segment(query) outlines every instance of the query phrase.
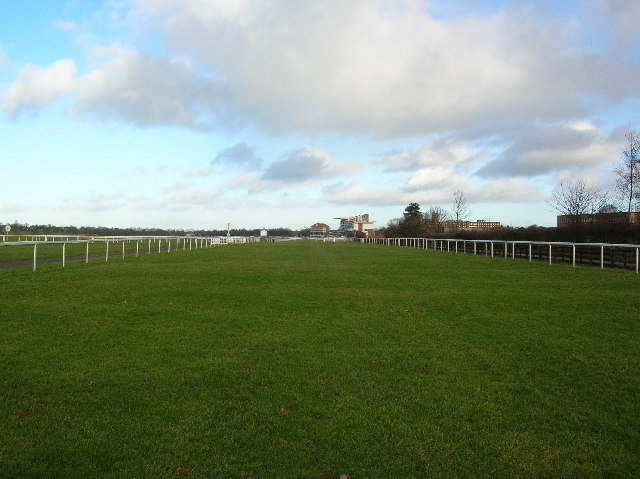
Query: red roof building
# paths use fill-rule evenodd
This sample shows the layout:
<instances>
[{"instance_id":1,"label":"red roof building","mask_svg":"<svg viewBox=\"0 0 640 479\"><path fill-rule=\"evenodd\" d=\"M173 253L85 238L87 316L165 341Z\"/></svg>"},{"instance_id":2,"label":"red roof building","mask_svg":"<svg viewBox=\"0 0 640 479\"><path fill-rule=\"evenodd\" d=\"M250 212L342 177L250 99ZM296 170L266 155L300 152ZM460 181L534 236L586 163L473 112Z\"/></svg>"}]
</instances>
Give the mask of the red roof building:
<instances>
[{"instance_id":1,"label":"red roof building","mask_svg":"<svg viewBox=\"0 0 640 479\"><path fill-rule=\"evenodd\" d=\"M330 229L330 228L327 224L321 223L316 223L310 227L310 236L313 237L321 237L325 236L329 233Z\"/></svg>"}]
</instances>

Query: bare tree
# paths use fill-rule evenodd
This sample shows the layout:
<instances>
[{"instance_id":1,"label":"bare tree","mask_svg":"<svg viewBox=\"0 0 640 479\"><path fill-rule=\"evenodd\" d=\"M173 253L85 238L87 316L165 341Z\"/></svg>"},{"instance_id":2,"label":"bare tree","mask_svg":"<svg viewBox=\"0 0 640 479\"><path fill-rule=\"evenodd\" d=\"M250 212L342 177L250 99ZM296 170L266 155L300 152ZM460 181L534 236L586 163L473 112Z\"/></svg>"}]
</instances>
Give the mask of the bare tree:
<instances>
[{"instance_id":1,"label":"bare tree","mask_svg":"<svg viewBox=\"0 0 640 479\"><path fill-rule=\"evenodd\" d=\"M443 233L445 228L445 223L449 218L448 212L439 206L430 207L424 215L423 226L424 224L424 231L427 236L436 237Z\"/></svg>"},{"instance_id":2,"label":"bare tree","mask_svg":"<svg viewBox=\"0 0 640 479\"><path fill-rule=\"evenodd\" d=\"M586 181L582 179L565 181L557 185L548 203L559 215L565 215L570 216L572 223L577 224L581 222L581 215L601 212L604 208L608 200L607 194L597 187L587 185Z\"/></svg>"},{"instance_id":3,"label":"bare tree","mask_svg":"<svg viewBox=\"0 0 640 479\"><path fill-rule=\"evenodd\" d=\"M454 192L453 209L452 215L455 222L457 230L458 229L461 221L465 219L469 213L469 202L468 195L463 192L463 190L458 190Z\"/></svg>"},{"instance_id":4,"label":"bare tree","mask_svg":"<svg viewBox=\"0 0 640 479\"><path fill-rule=\"evenodd\" d=\"M639 187L640 177L640 131L631 129L625 137L627 143L625 149L622 150L621 161L614 171L616 178L616 191L623 201L630 222L632 207L637 207L640 200L640 191Z\"/></svg>"}]
</instances>

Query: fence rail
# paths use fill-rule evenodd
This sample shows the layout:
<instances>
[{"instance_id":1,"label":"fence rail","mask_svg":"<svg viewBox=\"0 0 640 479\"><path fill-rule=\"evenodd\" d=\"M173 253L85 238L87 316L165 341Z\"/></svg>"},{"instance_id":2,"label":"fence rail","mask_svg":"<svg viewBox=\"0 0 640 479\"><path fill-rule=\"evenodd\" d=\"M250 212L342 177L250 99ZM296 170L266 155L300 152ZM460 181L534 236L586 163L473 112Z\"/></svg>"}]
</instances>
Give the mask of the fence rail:
<instances>
[{"instance_id":1,"label":"fence rail","mask_svg":"<svg viewBox=\"0 0 640 479\"><path fill-rule=\"evenodd\" d=\"M537 260L548 261L550 265L554 262L569 263L573 266L580 265L598 266L603 269L609 267L633 270L638 274L640 270L640 245L630 244L547 242L489 240L440 239L428 238L362 238L355 240L363 243L429 249L458 253L469 253L494 257L514 258L524 258L530 261Z\"/></svg>"},{"instance_id":2,"label":"fence rail","mask_svg":"<svg viewBox=\"0 0 640 479\"><path fill-rule=\"evenodd\" d=\"M489 240L440 239L433 238L360 238L352 240L363 243L390 246L399 246L515 259L520 258L544 261L569 263L573 266L580 265L621 268L640 273L640 245L627 244L548 242ZM208 248L222 245L248 243L260 241L258 237L196 237L174 236L137 236L81 237L74 235L20 235L17 241L6 241L9 235L3 235L0 247L22 246L29 245L33 246L32 267L36 272L39 245L60 245L61 249L56 261L61 261L63 268L68 259L66 249L68 244L86 244L83 261L89 262L89 246L100 242L105 245L103 252L105 262L115 256L121 256L123 260L126 254L158 253L176 250ZM135 243L135 249L130 245L128 250L125 245Z\"/></svg>"},{"instance_id":3,"label":"fence rail","mask_svg":"<svg viewBox=\"0 0 640 479\"><path fill-rule=\"evenodd\" d=\"M135 254L136 258L140 253L165 252L169 253L175 250L198 249L214 247L219 245L240 244L260 241L255 237L202 237L168 236L113 236L91 237L83 239L79 236L73 235L17 235L18 241L5 241L8 235L4 235L3 239L0 243L0 247L25 246L33 246L32 270L36 271L38 260L38 246L49 245L61 245L60 254L52 260L61 262L64 268L68 259L67 252L67 245L85 244L84 259L85 263L89 263L90 253L89 249L91 244L105 244L103 253L105 262L117 255L124 259L126 254ZM135 249L133 249L132 243L135 243ZM125 245L130 245L128 250Z\"/></svg>"}]
</instances>

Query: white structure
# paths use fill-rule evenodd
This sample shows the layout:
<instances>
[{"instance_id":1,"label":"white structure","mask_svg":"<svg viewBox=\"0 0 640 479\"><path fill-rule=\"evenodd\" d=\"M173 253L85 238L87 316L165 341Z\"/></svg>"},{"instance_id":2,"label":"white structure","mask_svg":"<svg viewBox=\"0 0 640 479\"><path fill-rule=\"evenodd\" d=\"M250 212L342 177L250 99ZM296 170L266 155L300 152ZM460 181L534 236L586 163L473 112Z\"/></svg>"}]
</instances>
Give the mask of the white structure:
<instances>
[{"instance_id":1,"label":"white structure","mask_svg":"<svg viewBox=\"0 0 640 479\"><path fill-rule=\"evenodd\" d=\"M327 224L323 223L316 223L310 227L310 237L313 238L322 238L326 236L329 232L330 228Z\"/></svg>"},{"instance_id":2,"label":"white structure","mask_svg":"<svg viewBox=\"0 0 640 479\"><path fill-rule=\"evenodd\" d=\"M343 217L333 218L340 220L340 225L338 231L345 234L352 232L364 232L368 237L375 236L374 231L373 222L369 218L369 214L364 214L348 217Z\"/></svg>"}]
</instances>

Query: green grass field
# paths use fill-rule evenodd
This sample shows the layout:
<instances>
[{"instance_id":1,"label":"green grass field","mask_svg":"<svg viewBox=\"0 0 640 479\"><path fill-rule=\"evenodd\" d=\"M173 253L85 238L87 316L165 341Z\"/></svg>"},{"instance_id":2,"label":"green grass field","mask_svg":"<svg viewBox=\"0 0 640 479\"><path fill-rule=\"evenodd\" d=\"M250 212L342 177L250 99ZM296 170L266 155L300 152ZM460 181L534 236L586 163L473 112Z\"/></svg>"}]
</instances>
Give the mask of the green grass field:
<instances>
[{"instance_id":1,"label":"green grass field","mask_svg":"<svg viewBox=\"0 0 640 479\"><path fill-rule=\"evenodd\" d=\"M89 244L88 252L91 259L96 257L107 258L115 258L122 254L123 246L125 253L129 254L140 253L138 254L152 253L165 252L179 248L192 249L196 247L196 239L182 238L181 240L171 239L170 246L166 239L157 240L123 241L95 242ZM33 260L33 245L4 246L0 242L0 262ZM40 242L37 247L37 259L57 258L61 260L63 256L63 243ZM87 244L68 242L64 247L64 258L80 257L84 258L87 252Z\"/></svg>"},{"instance_id":2,"label":"green grass field","mask_svg":"<svg viewBox=\"0 0 640 479\"><path fill-rule=\"evenodd\" d=\"M626 271L559 265L395 247L302 241L228 246L134 257L102 262L39 265L35 273L28 267L0 270L0 477L31 478L167 478L181 476L199 478L428 478L432 477L631 478L640 477L640 277Z\"/></svg>"}]
</instances>

